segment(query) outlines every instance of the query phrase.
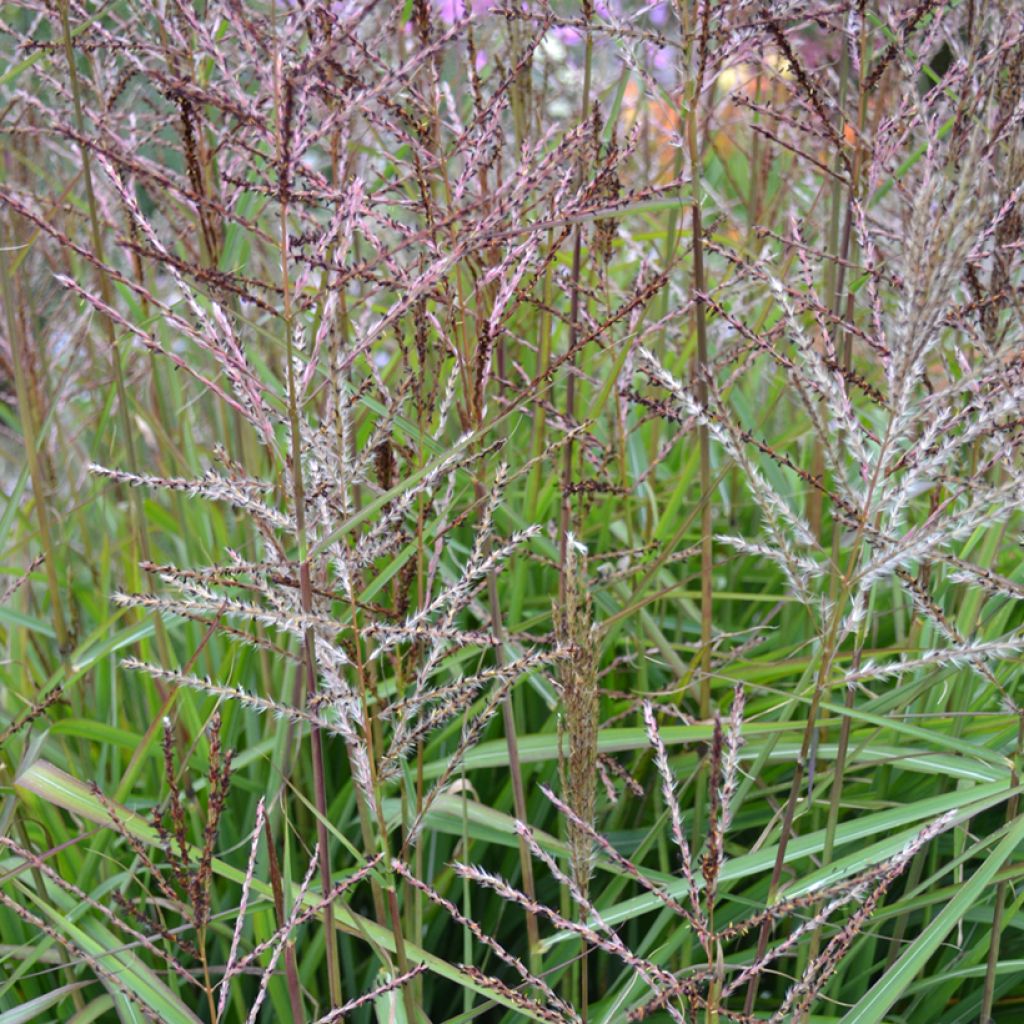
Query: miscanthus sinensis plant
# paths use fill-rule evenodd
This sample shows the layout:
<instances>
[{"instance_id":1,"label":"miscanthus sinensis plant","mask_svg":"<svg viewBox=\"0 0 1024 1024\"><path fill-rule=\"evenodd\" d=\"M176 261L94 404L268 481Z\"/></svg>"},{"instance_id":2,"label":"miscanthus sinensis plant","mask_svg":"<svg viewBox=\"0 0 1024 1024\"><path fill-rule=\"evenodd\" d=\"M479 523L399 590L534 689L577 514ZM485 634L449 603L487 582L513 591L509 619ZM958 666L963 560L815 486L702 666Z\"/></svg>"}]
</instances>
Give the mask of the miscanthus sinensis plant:
<instances>
[{"instance_id":1,"label":"miscanthus sinensis plant","mask_svg":"<svg viewBox=\"0 0 1024 1024\"><path fill-rule=\"evenodd\" d=\"M1018 3L526 2L28 2L4 7L0 187L4 481L3 699L0 704L0 1020L387 1021L1011 1021L1024 988L1015 916L1020 907L1021 611L1021 193L1024 189L1024 16Z\"/></svg>"}]
</instances>

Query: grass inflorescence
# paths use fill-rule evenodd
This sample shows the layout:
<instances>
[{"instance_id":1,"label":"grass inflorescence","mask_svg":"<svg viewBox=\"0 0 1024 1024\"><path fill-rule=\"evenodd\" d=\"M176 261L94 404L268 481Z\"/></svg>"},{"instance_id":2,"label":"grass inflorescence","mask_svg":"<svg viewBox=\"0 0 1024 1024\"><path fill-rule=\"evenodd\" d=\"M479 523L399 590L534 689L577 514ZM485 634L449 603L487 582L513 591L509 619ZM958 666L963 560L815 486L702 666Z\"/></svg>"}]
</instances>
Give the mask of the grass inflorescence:
<instances>
[{"instance_id":1,"label":"grass inflorescence","mask_svg":"<svg viewBox=\"0 0 1024 1024\"><path fill-rule=\"evenodd\" d=\"M1016 1021L1024 991L1019 925L1024 571L1021 567L1023 372L1024 14L1019 3L410 0L406 3L17 0L0 22L0 383L5 504L0 512L0 1021L353 1022L911 1022Z\"/></svg>"}]
</instances>

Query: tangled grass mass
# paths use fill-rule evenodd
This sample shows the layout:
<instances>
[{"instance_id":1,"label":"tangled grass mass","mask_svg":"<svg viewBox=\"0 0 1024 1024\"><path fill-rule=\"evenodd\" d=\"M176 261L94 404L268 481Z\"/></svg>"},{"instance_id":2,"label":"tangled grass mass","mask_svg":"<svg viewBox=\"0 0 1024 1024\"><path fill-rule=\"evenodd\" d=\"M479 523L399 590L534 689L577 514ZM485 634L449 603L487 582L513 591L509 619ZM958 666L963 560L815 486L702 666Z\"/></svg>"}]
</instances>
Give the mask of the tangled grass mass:
<instances>
[{"instance_id":1,"label":"tangled grass mass","mask_svg":"<svg viewBox=\"0 0 1024 1024\"><path fill-rule=\"evenodd\" d=\"M1024 5L1018 0L340 0L15 0L0 14L0 568L0 1022L393 1024L693 1022L697 1024L1012 1024L1024 1015L1024 679L1024 459Z\"/></svg>"}]
</instances>

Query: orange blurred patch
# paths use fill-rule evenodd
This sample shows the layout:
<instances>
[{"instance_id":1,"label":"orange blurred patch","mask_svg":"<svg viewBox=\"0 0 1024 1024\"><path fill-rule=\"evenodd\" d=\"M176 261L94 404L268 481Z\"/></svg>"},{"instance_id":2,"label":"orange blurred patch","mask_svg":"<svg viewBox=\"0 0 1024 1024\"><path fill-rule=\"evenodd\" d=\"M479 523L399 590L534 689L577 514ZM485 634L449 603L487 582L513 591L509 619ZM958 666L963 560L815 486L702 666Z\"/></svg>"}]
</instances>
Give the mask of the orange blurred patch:
<instances>
[{"instance_id":1,"label":"orange blurred patch","mask_svg":"<svg viewBox=\"0 0 1024 1024\"><path fill-rule=\"evenodd\" d=\"M767 55L763 65L741 64L724 69L716 80L716 94L720 99L716 106L712 123L715 127L710 140L721 157L728 157L735 151L737 130L752 116L743 101L748 100L762 105L773 106L784 104L789 96L789 81L792 77L788 64L784 59L775 55Z\"/></svg>"},{"instance_id":2,"label":"orange blurred patch","mask_svg":"<svg viewBox=\"0 0 1024 1024\"><path fill-rule=\"evenodd\" d=\"M712 122L714 129L711 141L720 155L726 158L735 148L735 131L750 114L737 98L741 96L760 103L784 103L789 93L787 81L792 76L784 59L770 54L761 66L741 64L724 69L715 81L715 95L718 99ZM629 79L624 94L621 116L623 126L628 130L639 122L643 131L639 159L648 165L651 183L664 184L674 177L678 149L682 143L681 105L663 97L644 94L635 80Z\"/></svg>"},{"instance_id":3,"label":"orange blurred patch","mask_svg":"<svg viewBox=\"0 0 1024 1024\"><path fill-rule=\"evenodd\" d=\"M642 131L639 159L647 164L650 170L650 182L663 184L672 179L676 160L676 151L681 142L681 120L678 106L660 96L654 97L644 95L635 80L631 79L627 82L622 104L621 121L627 131L639 123Z\"/></svg>"}]
</instances>

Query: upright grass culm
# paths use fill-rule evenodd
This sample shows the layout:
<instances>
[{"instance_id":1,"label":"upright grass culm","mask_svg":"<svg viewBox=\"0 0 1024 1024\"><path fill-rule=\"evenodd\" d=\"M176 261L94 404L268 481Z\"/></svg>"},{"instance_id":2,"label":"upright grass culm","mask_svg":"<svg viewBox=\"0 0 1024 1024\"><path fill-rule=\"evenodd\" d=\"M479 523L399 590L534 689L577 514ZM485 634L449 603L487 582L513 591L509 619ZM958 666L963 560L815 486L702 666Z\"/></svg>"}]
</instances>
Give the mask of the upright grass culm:
<instances>
[{"instance_id":1,"label":"upright grass culm","mask_svg":"<svg viewBox=\"0 0 1024 1024\"><path fill-rule=\"evenodd\" d=\"M840 1L414 0L406 5L317 0L114 0L104 5L16 0L0 16L0 551L0 1018L98 1021L497 1024L1014 1022L1024 990L1016 915L1021 903L1022 430L1024 13L1019 3Z\"/></svg>"},{"instance_id":2,"label":"upright grass culm","mask_svg":"<svg viewBox=\"0 0 1024 1024\"><path fill-rule=\"evenodd\" d=\"M556 640L565 654L558 666L558 685L562 716L559 723L559 769L562 793L575 818L589 825L586 829L570 820L567 824L571 873L576 887L584 896L588 896L593 868L593 846L591 838L595 817L598 774L599 691L598 672L600 633L592 618L592 604L587 590L585 550L580 553L577 542L569 533L563 563L563 574L568 577L563 586L563 596L552 612ZM586 1022L589 980L585 947L581 960L579 997L582 1018Z\"/></svg>"}]
</instances>

